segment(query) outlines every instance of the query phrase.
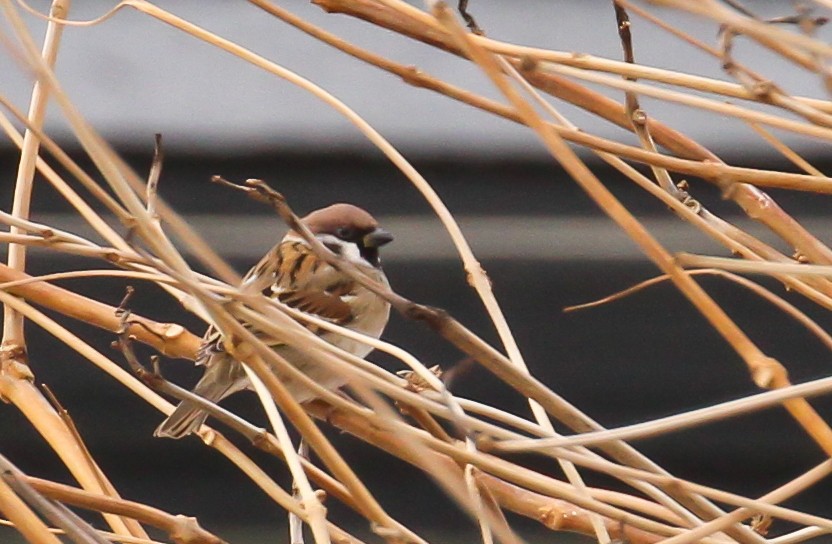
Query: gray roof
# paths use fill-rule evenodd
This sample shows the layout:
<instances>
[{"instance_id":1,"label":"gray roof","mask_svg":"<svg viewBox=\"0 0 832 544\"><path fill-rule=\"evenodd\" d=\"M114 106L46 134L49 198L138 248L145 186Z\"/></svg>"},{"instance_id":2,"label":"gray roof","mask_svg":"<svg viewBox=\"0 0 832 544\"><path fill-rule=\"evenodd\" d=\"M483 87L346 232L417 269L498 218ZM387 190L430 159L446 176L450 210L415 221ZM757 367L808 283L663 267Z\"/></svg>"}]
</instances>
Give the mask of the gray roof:
<instances>
[{"instance_id":1,"label":"gray roof","mask_svg":"<svg viewBox=\"0 0 832 544\"><path fill-rule=\"evenodd\" d=\"M84 114L110 141L125 146L151 147L153 132L163 132L169 147L201 152L283 148L310 151L338 148L375 153L361 135L339 115L302 90L129 8L98 26L66 29L57 69L66 89ZM346 102L405 152L421 154L544 156L531 132L402 82L318 42L244 2L177 1L157 2L164 8L235 41L307 77ZM504 2L476 0L470 6L491 37L518 43L621 59L613 12L608 2L551 2L527 0ZM495 92L476 68L454 57L342 15L329 15L308 2L281 2L283 6L356 43L456 83L495 96ZM662 119L729 156L768 149L740 122L646 99L642 103L648 113ZM724 79L719 62L667 37L664 32L633 15L637 61ZM811 74L793 68L742 39L736 44L737 55L796 94L824 96L820 81ZM7 51L0 58L3 92L25 107L31 81ZM716 29L707 22L667 11L662 14L702 38L714 44ZM623 133L564 106L561 110L584 129L620 139ZM101 15L112 2L86 2L73 5L72 18L81 19ZM767 15L782 14L783 3L757 1L754 7ZM63 126L52 107L50 130L60 134ZM30 18L34 28L42 29L43 23ZM820 142L802 149L820 149Z\"/></svg>"}]
</instances>

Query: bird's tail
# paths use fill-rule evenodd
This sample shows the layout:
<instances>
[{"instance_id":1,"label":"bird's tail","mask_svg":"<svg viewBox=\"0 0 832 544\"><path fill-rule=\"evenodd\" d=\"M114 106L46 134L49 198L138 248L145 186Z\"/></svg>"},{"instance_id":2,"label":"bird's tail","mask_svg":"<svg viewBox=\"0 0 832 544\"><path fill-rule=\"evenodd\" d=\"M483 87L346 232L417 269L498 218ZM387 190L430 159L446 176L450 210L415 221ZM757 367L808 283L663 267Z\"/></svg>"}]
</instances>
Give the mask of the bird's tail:
<instances>
[{"instance_id":1,"label":"bird's tail","mask_svg":"<svg viewBox=\"0 0 832 544\"><path fill-rule=\"evenodd\" d=\"M184 437L194 432L204 423L207 418L208 414L191 403L187 401L183 401L177 407L173 413L166 419L162 423L154 432L154 436L166 438L179 439Z\"/></svg>"},{"instance_id":2,"label":"bird's tail","mask_svg":"<svg viewBox=\"0 0 832 544\"><path fill-rule=\"evenodd\" d=\"M187 401L182 401L170 416L164 420L154 432L154 436L179 439L196 431L207 419L208 413L198 407L194 403ZM222 379L210 367L193 391L197 395L213 402L218 402L227 396L241 389L240 385L233 380Z\"/></svg>"}]
</instances>

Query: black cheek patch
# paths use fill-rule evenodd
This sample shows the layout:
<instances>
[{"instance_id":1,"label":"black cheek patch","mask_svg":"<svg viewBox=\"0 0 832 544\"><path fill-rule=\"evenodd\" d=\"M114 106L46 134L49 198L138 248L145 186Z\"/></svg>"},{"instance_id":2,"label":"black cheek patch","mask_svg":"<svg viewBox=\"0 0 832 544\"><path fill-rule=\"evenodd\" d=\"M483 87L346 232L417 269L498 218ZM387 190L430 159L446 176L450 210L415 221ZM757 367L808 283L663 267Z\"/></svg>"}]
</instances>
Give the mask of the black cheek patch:
<instances>
[{"instance_id":1,"label":"black cheek patch","mask_svg":"<svg viewBox=\"0 0 832 544\"><path fill-rule=\"evenodd\" d=\"M368 248L361 245L360 250L361 255L371 266L378 267L380 263L379 257L379 253L378 249L374 248Z\"/></svg>"},{"instance_id":2,"label":"black cheek patch","mask_svg":"<svg viewBox=\"0 0 832 544\"><path fill-rule=\"evenodd\" d=\"M340 244L328 242L323 242L323 245L329 249L331 251L337 255L341 255L342 246Z\"/></svg>"}]
</instances>

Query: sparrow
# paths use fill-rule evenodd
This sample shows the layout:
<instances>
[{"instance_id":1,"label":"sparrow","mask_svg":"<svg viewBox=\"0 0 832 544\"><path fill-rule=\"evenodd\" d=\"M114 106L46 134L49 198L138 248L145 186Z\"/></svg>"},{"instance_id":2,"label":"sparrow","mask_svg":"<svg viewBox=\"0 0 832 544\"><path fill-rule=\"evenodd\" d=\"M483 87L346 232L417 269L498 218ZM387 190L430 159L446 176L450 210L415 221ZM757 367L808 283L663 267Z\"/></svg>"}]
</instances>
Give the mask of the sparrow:
<instances>
[{"instance_id":1,"label":"sparrow","mask_svg":"<svg viewBox=\"0 0 832 544\"><path fill-rule=\"evenodd\" d=\"M243 278L243 287L253 288L294 308L374 338L379 338L388 321L390 310L389 303L333 267L316 255L309 245L297 232L291 230ZM300 220L318 240L330 250L358 267L372 278L385 286L389 285L381 266L379 248L393 240L392 234L381 228L368 212L352 204L339 203L314 211ZM224 350L222 334L211 325L205 334L195 363L206 366L205 373L192 392L214 403L234 393L252 388L242 365ZM208 414L188 401L182 401L173 412L155 431L154 436L178 439L193 433L204 423ZM345 385L345 380L305 357L302 352L275 339L263 338L285 359L319 383L332 390ZM333 332L318 330L317 334L330 343L363 359L372 351L371 347ZM313 393L299 384L286 380L285 384L300 403L313 399Z\"/></svg>"}]
</instances>

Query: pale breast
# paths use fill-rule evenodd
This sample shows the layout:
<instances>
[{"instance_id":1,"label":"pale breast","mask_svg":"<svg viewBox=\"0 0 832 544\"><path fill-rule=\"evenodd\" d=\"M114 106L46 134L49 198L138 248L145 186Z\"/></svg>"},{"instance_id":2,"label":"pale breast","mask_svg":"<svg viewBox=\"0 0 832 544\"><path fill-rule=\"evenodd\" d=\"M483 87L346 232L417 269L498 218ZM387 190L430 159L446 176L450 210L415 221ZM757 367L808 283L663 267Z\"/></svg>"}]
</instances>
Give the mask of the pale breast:
<instances>
[{"instance_id":1,"label":"pale breast","mask_svg":"<svg viewBox=\"0 0 832 544\"><path fill-rule=\"evenodd\" d=\"M389 318L390 310L389 303L371 291L358 285L350 294L344 297L354 309L355 318L346 327L374 338L380 338ZM361 342L355 341L334 333L326 333L323 338L342 349L362 358L371 352L372 348ZM385 276L380 270L372 270L370 277L388 288L389 285Z\"/></svg>"}]
</instances>

